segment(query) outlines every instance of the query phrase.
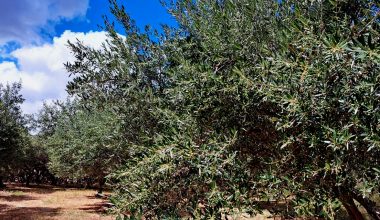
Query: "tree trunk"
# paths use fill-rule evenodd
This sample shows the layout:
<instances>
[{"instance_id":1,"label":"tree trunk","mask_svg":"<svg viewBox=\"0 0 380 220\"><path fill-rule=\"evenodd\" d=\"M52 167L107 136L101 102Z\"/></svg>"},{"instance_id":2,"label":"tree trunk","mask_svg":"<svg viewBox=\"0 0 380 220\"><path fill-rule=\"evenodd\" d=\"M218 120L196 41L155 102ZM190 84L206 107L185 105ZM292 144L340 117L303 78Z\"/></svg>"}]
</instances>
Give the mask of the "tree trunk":
<instances>
[{"instance_id":1,"label":"tree trunk","mask_svg":"<svg viewBox=\"0 0 380 220\"><path fill-rule=\"evenodd\" d=\"M92 181L89 177L88 179L85 179L85 188L87 189L91 189L92 187Z\"/></svg>"},{"instance_id":2,"label":"tree trunk","mask_svg":"<svg viewBox=\"0 0 380 220\"><path fill-rule=\"evenodd\" d=\"M352 198L348 196L343 196L345 197L341 197L340 200L345 208L347 212L352 220L365 220L362 214L358 209Z\"/></svg>"},{"instance_id":3,"label":"tree trunk","mask_svg":"<svg viewBox=\"0 0 380 220\"><path fill-rule=\"evenodd\" d=\"M105 182L105 178L101 178L99 180L99 184L98 193L100 196L103 192L103 188L106 181Z\"/></svg>"},{"instance_id":4,"label":"tree trunk","mask_svg":"<svg viewBox=\"0 0 380 220\"><path fill-rule=\"evenodd\" d=\"M3 178L4 177L0 176L0 188L5 188L5 184L3 182Z\"/></svg>"},{"instance_id":5,"label":"tree trunk","mask_svg":"<svg viewBox=\"0 0 380 220\"><path fill-rule=\"evenodd\" d=\"M28 188L30 185L30 176L27 174L26 173L25 180L25 184Z\"/></svg>"},{"instance_id":6,"label":"tree trunk","mask_svg":"<svg viewBox=\"0 0 380 220\"><path fill-rule=\"evenodd\" d=\"M355 190L351 192L352 197L364 207L369 215L375 220L380 220L380 209L376 207L376 203L372 201L368 198L362 196L358 191Z\"/></svg>"},{"instance_id":7,"label":"tree trunk","mask_svg":"<svg viewBox=\"0 0 380 220\"><path fill-rule=\"evenodd\" d=\"M53 176L50 177L51 185L56 186L57 186L57 178Z\"/></svg>"}]
</instances>

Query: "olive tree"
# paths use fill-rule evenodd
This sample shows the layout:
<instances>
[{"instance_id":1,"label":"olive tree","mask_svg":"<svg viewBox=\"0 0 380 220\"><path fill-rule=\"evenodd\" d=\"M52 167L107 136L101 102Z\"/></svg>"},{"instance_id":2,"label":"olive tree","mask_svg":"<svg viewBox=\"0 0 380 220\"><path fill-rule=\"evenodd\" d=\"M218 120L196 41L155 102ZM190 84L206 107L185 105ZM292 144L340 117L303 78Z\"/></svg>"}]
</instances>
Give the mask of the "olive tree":
<instances>
[{"instance_id":1,"label":"olive tree","mask_svg":"<svg viewBox=\"0 0 380 220\"><path fill-rule=\"evenodd\" d=\"M80 96L90 106L97 106L100 110L104 104L111 105L123 122L123 145L129 153L130 157L123 168L111 175L115 182L117 193L114 200L121 212L128 211L134 214L143 214L147 216L182 216L205 217L218 216L222 212L244 211L251 212L256 209L255 202L251 199L257 192L255 180L260 169L258 165L266 159L259 158L256 162L253 158L264 146L272 144L270 138L274 126L265 126L268 119L264 110L271 107L259 106L260 95L252 88L247 88L236 71L237 67L251 69L257 60L263 44L271 44L276 41L272 31L276 28L275 8L278 3L271 1L259 1L253 4L249 0L236 3L228 2L204 1L198 4L191 1L179 1L177 5L171 5L171 11L178 21L182 29L175 30L165 27L163 35L139 31L124 10L113 0L110 8L125 29L124 36L118 35L112 25L106 24L111 39L106 42L103 49L97 51L84 46L81 42L69 44L78 62L68 63L67 68L75 78L67 87L71 93ZM249 16L256 16L258 20L252 20ZM262 140L254 139L262 135ZM230 30L225 32L227 25Z\"/></svg>"},{"instance_id":2,"label":"olive tree","mask_svg":"<svg viewBox=\"0 0 380 220\"><path fill-rule=\"evenodd\" d=\"M371 197L379 193L380 163L379 127L380 117L380 83L379 72L380 54L378 13L379 3L375 1L306 1L302 3L286 2L287 7L293 6L288 28L282 37L283 47L274 53L267 53L259 67L263 73L260 80L261 88L267 99L279 106L278 115L273 118L281 135L278 146L278 150L282 157L272 175L280 179L296 198L299 215L320 215L326 217L334 217L337 200L344 206L353 219L363 219L353 200L360 203L372 218L379 219L380 213Z\"/></svg>"},{"instance_id":3,"label":"olive tree","mask_svg":"<svg viewBox=\"0 0 380 220\"><path fill-rule=\"evenodd\" d=\"M46 146L49 158L49 168L52 173L61 178L66 178L81 179L88 178L93 179L98 183L99 189L101 195L105 181L105 177L123 161L127 158L118 144L119 143L118 136L120 123L118 123L117 118L112 112L105 110L97 112L92 112L81 108L77 102L69 101L60 105L58 114L56 114L56 124L51 135L47 136Z\"/></svg>"},{"instance_id":4,"label":"olive tree","mask_svg":"<svg viewBox=\"0 0 380 220\"><path fill-rule=\"evenodd\" d=\"M9 174L10 170L14 169L21 161L22 158L23 146L27 144L26 131L25 123L24 118L22 114L20 105L25 101L19 93L22 85L18 83L4 85L0 84L0 187L4 187L3 180L4 175Z\"/></svg>"},{"instance_id":5,"label":"olive tree","mask_svg":"<svg viewBox=\"0 0 380 220\"><path fill-rule=\"evenodd\" d=\"M78 42L69 44L77 60L65 66L75 79L67 86L70 93L79 96L86 106L100 112L108 107L122 123L119 143L129 156L124 165L109 176L116 189L114 201L120 213L156 218L190 216L194 218L220 218L222 213L246 212L253 213L261 208L261 200L292 201L282 213L289 216L333 218L342 204L353 218L362 218L352 199L362 204L373 218L378 218L378 212L370 197L378 192L379 174L378 123L379 108L378 45L378 4L373 1L251 1L247 0L231 1L202 1L182 0L165 3L178 23L178 28L163 27L163 33L154 33L149 30L139 31L134 22L116 1L111 1L111 10L125 32L117 33L111 22L107 21L105 27L109 34L109 39L101 50L94 50Z\"/></svg>"}]
</instances>

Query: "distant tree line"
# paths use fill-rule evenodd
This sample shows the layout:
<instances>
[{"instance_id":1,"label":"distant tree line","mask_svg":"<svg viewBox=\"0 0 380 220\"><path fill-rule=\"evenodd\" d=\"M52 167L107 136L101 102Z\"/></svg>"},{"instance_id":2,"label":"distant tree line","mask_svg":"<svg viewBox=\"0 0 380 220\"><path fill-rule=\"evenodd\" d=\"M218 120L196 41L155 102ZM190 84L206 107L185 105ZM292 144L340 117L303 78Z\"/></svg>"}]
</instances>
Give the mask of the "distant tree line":
<instances>
[{"instance_id":1,"label":"distant tree line","mask_svg":"<svg viewBox=\"0 0 380 220\"><path fill-rule=\"evenodd\" d=\"M53 147L53 143L49 137L53 135L58 124L58 119L67 116L67 110L70 102L65 104L65 108L60 107L64 105L58 102L53 105L45 105L39 114L34 117L31 115L23 115L21 111L21 105L24 101L20 93L21 87L21 83L15 83L4 85L0 84L0 182L0 188L5 187L4 181L9 181L22 183L28 186L30 183L59 185L63 186L80 187L86 187L90 188L97 187L101 189L104 184L104 180L99 181L99 174L93 175L88 174L79 176L79 170L75 170L63 157L60 166L68 168L71 167L70 175L61 176L54 156L59 154L66 149L61 146L57 151ZM97 167L93 166L93 170L101 170ZM36 133L37 130L37 134L31 136L31 133ZM71 154L77 154L77 152L71 152ZM72 138L67 140L74 140Z\"/></svg>"}]
</instances>

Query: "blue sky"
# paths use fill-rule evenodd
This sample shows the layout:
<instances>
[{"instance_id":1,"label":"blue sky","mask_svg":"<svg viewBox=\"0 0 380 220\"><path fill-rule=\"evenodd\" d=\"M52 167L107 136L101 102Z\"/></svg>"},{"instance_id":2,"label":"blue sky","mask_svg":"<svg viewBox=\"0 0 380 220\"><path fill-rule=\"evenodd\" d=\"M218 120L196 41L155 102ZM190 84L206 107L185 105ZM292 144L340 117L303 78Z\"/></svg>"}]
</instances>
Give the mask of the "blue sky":
<instances>
[{"instance_id":1,"label":"blue sky","mask_svg":"<svg viewBox=\"0 0 380 220\"><path fill-rule=\"evenodd\" d=\"M65 99L67 95L65 89L66 83L70 80L63 66L68 61L72 61L73 57L67 47L67 40L74 41L78 39L95 48L99 47L106 38L106 34L97 26L103 24L102 14L112 18L109 12L108 0L14 0L10 1L0 1L0 83L4 84L21 81L23 85L22 94L26 100L22 107L25 113L37 113L44 102L51 102L57 99ZM160 29L160 24L168 24L175 27L175 21L158 0L119 0L125 6L128 13L135 20L138 27L143 30L145 25L149 24L156 29Z\"/></svg>"},{"instance_id":2,"label":"blue sky","mask_svg":"<svg viewBox=\"0 0 380 220\"><path fill-rule=\"evenodd\" d=\"M160 28L160 24L167 24L174 25L174 19L169 15L164 7L162 7L158 0L124 0L120 2L122 2L126 7L128 13L136 22L139 27L143 30L145 25L149 24L158 29ZM108 0L91 0L89 3L89 8L86 17L86 19L80 18L69 21L63 22L56 27L57 32L61 32L69 28L75 31L80 31L99 30L96 25L103 24L102 14L103 15L111 16L109 12L108 4Z\"/></svg>"}]
</instances>

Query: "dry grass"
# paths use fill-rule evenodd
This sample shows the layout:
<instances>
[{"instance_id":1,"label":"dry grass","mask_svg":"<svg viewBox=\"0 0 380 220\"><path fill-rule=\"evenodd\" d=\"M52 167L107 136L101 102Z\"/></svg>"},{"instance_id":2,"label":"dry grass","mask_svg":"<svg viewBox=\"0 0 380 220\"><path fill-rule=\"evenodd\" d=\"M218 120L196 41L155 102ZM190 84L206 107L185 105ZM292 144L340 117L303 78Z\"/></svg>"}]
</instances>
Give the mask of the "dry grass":
<instances>
[{"instance_id":1,"label":"dry grass","mask_svg":"<svg viewBox=\"0 0 380 220\"><path fill-rule=\"evenodd\" d=\"M42 186L24 187L20 185L12 184L8 184L6 189L0 191L0 219L3 220L58 220L109 220L114 219L114 216L106 215L105 206L106 200L95 198L95 190L90 190L72 189L56 188L48 186Z\"/></svg>"}]
</instances>

